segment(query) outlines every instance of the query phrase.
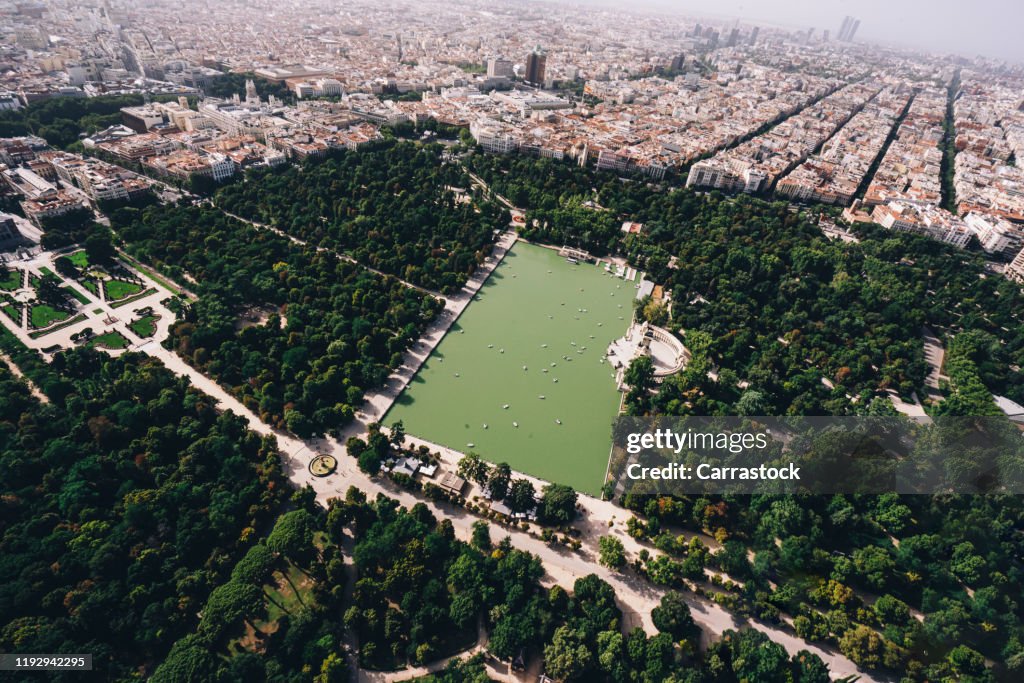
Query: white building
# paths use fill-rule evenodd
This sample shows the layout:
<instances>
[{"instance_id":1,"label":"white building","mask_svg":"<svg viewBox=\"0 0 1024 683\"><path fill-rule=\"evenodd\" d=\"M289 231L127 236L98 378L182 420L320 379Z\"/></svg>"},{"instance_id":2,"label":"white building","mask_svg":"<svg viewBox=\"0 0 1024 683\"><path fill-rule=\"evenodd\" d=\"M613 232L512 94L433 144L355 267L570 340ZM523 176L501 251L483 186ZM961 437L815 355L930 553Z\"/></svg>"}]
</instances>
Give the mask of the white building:
<instances>
[{"instance_id":1,"label":"white building","mask_svg":"<svg viewBox=\"0 0 1024 683\"><path fill-rule=\"evenodd\" d=\"M971 212L963 219L966 225L978 239L983 249L989 254L999 254L1009 257L1018 253L1024 246L1024 232L1017 226L1004 219L994 216Z\"/></svg>"},{"instance_id":2,"label":"white building","mask_svg":"<svg viewBox=\"0 0 1024 683\"><path fill-rule=\"evenodd\" d=\"M497 122L485 121L474 121L470 126L470 133L485 152L503 154L516 151L519 146L519 140L512 135Z\"/></svg>"},{"instance_id":3,"label":"white building","mask_svg":"<svg viewBox=\"0 0 1024 683\"><path fill-rule=\"evenodd\" d=\"M1004 271L1004 275L1009 279L1020 284L1024 284L1024 249L1022 249Z\"/></svg>"},{"instance_id":4,"label":"white building","mask_svg":"<svg viewBox=\"0 0 1024 683\"><path fill-rule=\"evenodd\" d=\"M872 214L872 219L884 228L899 232L908 232L921 235L950 244L959 248L965 248L974 234L966 226L961 218L947 211L931 205L921 206L899 202L876 206Z\"/></svg>"}]
</instances>

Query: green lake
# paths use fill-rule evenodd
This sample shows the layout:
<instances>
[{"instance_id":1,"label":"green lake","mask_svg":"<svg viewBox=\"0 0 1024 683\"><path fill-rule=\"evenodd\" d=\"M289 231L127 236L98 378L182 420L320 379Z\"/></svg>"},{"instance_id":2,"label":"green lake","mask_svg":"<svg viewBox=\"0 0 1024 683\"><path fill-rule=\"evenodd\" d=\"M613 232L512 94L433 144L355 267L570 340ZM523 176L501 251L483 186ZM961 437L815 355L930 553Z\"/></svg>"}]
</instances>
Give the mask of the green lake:
<instances>
[{"instance_id":1,"label":"green lake","mask_svg":"<svg viewBox=\"0 0 1024 683\"><path fill-rule=\"evenodd\" d=\"M383 420L388 425L401 418L409 434L464 452L472 450L491 462L508 462L512 468L595 495L601 487L611 444L611 428L620 400L610 363L601 361L609 344L624 334L631 317L636 283L610 276L600 267L590 264L571 265L553 250L519 242L510 251L410 383Z\"/></svg>"}]
</instances>

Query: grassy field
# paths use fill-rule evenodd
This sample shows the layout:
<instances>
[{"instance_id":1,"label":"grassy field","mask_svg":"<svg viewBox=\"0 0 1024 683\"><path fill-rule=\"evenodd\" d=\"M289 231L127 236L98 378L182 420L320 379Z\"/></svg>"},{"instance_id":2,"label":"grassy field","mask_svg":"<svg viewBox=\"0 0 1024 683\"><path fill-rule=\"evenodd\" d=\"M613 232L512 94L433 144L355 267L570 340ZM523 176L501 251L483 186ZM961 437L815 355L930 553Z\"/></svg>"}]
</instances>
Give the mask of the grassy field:
<instances>
[{"instance_id":1,"label":"grassy field","mask_svg":"<svg viewBox=\"0 0 1024 683\"><path fill-rule=\"evenodd\" d=\"M21 288L23 281L23 272L19 270L9 268L4 274L0 275L0 290L13 291Z\"/></svg>"},{"instance_id":2,"label":"grassy field","mask_svg":"<svg viewBox=\"0 0 1024 683\"><path fill-rule=\"evenodd\" d=\"M67 257L75 266L81 270L87 269L90 263L86 253L84 250L80 250L68 255Z\"/></svg>"},{"instance_id":3,"label":"grassy field","mask_svg":"<svg viewBox=\"0 0 1024 683\"><path fill-rule=\"evenodd\" d=\"M152 336L156 330L156 325L158 317L154 315L149 315L140 318L130 323L129 328L140 337L144 338Z\"/></svg>"},{"instance_id":4,"label":"grassy field","mask_svg":"<svg viewBox=\"0 0 1024 683\"><path fill-rule=\"evenodd\" d=\"M67 294L75 299L82 304L89 304L89 300L81 293L76 289L72 287L68 286L63 286L62 289L67 292Z\"/></svg>"},{"instance_id":5,"label":"grassy field","mask_svg":"<svg viewBox=\"0 0 1024 683\"><path fill-rule=\"evenodd\" d=\"M40 330L28 333L31 339L38 339L47 336L67 327L75 325L87 319L83 313L75 316L44 330ZM59 346L46 347L49 349L59 348Z\"/></svg>"},{"instance_id":6,"label":"grassy field","mask_svg":"<svg viewBox=\"0 0 1024 683\"><path fill-rule=\"evenodd\" d=\"M21 321L21 312L15 305L9 302L4 302L0 307L9 318L20 325Z\"/></svg>"},{"instance_id":7,"label":"grassy field","mask_svg":"<svg viewBox=\"0 0 1024 683\"><path fill-rule=\"evenodd\" d=\"M165 278L153 268L143 264L131 257L125 254L121 254L121 258L138 270L141 271L151 279L165 289L187 299L192 299L182 289Z\"/></svg>"},{"instance_id":8,"label":"grassy field","mask_svg":"<svg viewBox=\"0 0 1024 683\"><path fill-rule=\"evenodd\" d=\"M263 591L266 598L267 618L246 623L244 635L228 644L227 650L234 653L236 644L242 648L251 651L255 650L258 642L265 636L278 631L280 619L286 615L294 617L302 608L314 605L312 593L312 579L289 562L284 571L278 570L273 573L271 581L263 586Z\"/></svg>"},{"instance_id":9,"label":"grassy field","mask_svg":"<svg viewBox=\"0 0 1024 683\"><path fill-rule=\"evenodd\" d=\"M107 301L117 301L134 295L144 290L142 285L117 279L104 282L105 293Z\"/></svg>"},{"instance_id":10,"label":"grassy field","mask_svg":"<svg viewBox=\"0 0 1024 683\"><path fill-rule=\"evenodd\" d=\"M54 323L65 320L71 315L69 312L57 309L45 304L36 304L31 307L29 314L31 325L36 328L44 328Z\"/></svg>"},{"instance_id":11,"label":"grassy field","mask_svg":"<svg viewBox=\"0 0 1024 683\"><path fill-rule=\"evenodd\" d=\"M123 349L129 346L130 341L119 332L115 331L96 336L88 344L89 347L94 347L112 349Z\"/></svg>"},{"instance_id":12,"label":"grassy field","mask_svg":"<svg viewBox=\"0 0 1024 683\"><path fill-rule=\"evenodd\" d=\"M527 244L517 244L432 354L386 416L385 424L402 419L408 433L464 452L472 450L491 462L506 462L518 470L594 494L601 487L611 443L611 427L619 402L612 367L602 359L610 342L624 334L631 318L636 283L615 278L594 265L570 265L554 251Z\"/></svg>"},{"instance_id":13,"label":"grassy field","mask_svg":"<svg viewBox=\"0 0 1024 683\"><path fill-rule=\"evenodd\" d=\"M95 296L100 297L98 285L94 280L85 278L85 279L80 280L80 284L87 290Z\"/></svg>"}]
</instances>

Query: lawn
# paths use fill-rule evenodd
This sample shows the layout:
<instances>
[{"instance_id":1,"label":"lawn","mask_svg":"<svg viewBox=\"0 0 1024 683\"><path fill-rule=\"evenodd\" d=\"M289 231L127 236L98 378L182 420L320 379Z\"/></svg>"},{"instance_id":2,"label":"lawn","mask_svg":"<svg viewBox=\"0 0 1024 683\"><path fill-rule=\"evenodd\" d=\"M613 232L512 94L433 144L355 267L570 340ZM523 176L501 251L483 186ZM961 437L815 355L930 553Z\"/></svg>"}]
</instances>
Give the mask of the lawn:
<instances>
[{"instance_id":1,"label":"lawn","mask_svg":"<svg viewBox=\"0 0 1024 683\"><path fill-rule=\"evenodd\" d=\"M289 563L285 572L277 571L273 574L274 582L263 586L268 599L267 603L268 615L267 623L275 622L286 613L294 615L301 608L314 604L311 592L312 583L309 577L296 567Z\"/></svg>"},{"instance_id":2,"label":"lawn","mask_svg":"<svg viewBox=\"0 0 1024 683\"><path fill-rule=\"evenodd\" d=\"M71 314L66 311L60 310L46 304L36 304L31 307L30 312L30 322L33 327L39 329L47 327L53 323L62 321L67 319Z\"/></svg>"},{"instance_id":3,"label":"lawn","mask_svg":"<svg viewBox=\"0 0 1024 683\"><path fill-rule=\"evenodd\" d=\"M109 301L117 301L136 294L144 290L143 286L135 283L115 279L104 282L106 298Z\"/></svg>"},{"instance_id":4,"label":"lawn","mask_svg":"<svg viewBox=\"0 0 1024 683\"><path fill-rule=\"evenodd\" d=\"M88 347L94 347L112 349L126 349L130 344L129 340L117 331L112 331L95 337L89 342Z\"/></svg>"},{"instance_id":5,"label":"lawn","mask_svg":"<svg viewBox=\"0 0 1024 683\"><path fill-rule=\"evenodd\" d=\"M68 286L64 286L61 288L69 294L72 297L82 304L90 304L89 300L80 292L76 289L72 287Z\"/></svg>"},{"instance_id":6,"label":"lawn","mask_svg":"<svg viewBox=\"0 0 1024 683\"><path fill-rule=\"evenodd\" d=\"M67 257L75 266L81 270L88 268L90 264L89 260L85 251L81 250L68 255Z\"/></svg>"},{"instance_id":7,"label":"lawn","mask_svg":"<svg viewBox=\"0 0 1024 683\"><path fill-rule=\"evenodd\" d=\"M286 569L274 571L270 582L263 586L267 615L266 620L255 620L246 623L244 635L230 642L228 646L228 652L234 652L237 646L247 650L254 651L261 640L266 636L278 631L280 618L286 614L293 618L304 607L312 606L314 602L311 591L312 581L306 574L289 562Z\"/></svg>"},{"instance_id":8,"label":"lawn","mask_svg":"<svg viewBox=\"0 0 1024 683\"><path fill-rule=\"evenodd\" d=\"M94 280L90 279L82 279L80 282L84 288L95 296L100 297L99 290L97 283Z\"/></svg>"},{"instance_id":9,"label":"lawn","mask_svg":"<svg viewBox=\"0 0 1024 683\"><path fill-rule=\"evenodd\" d=\"M137 336L144 338L152 336L156 331L156 324L159 316L151 315L146 315L130 323L129 327Z\"/></svg>"},{"instance_id":10,"label":"lawn","mask_svg":"<svg viewBox=\"0 0 1024 683\"><path fill-rule=\"evenodd\" d=\"M4 302L0 307L9 318L20 325L21 321L21 312L15 305L9 302Z\"/></svg>"},{"instance_id":11,"label":"lawn","mask_svg":"<svg viewBox=\"0 0 1024 683\"><path fill-rule=\"evenodd\" d=\"M612 368L603 357L609 344L624 334L630 322L636 283L605 274L603 268L590 264L570 265L554 251L523 243L517 243L483 286L477 301L471 302L384 418L386 425L401 419L408 433L462 452L473 450L492 463L507 462L515 469L595 495L601 487L611 445L611 426L618 412L619 397Z\"/></svg>"},{"instance_id":12,"label":"lawn","mask_svg":"<svg viewBox=\"0 0 1024 683\"><path fill-rule=\"evenodd\" d=\"M0 290L12 291L22 288L23 276L22 271L15 269L8 269L0 278Z\"/></svg>"},{"instance_id":13,"label":"lawn","mask_svg":"<svg viewBox=\"0 0 1024 683\"><path fill-rule=\"evenodd\" d=\"M47 267L41 267L40 270L41 274L45 277L53 279L59 279L53 271Z\"/></svg>"}]
</instances>

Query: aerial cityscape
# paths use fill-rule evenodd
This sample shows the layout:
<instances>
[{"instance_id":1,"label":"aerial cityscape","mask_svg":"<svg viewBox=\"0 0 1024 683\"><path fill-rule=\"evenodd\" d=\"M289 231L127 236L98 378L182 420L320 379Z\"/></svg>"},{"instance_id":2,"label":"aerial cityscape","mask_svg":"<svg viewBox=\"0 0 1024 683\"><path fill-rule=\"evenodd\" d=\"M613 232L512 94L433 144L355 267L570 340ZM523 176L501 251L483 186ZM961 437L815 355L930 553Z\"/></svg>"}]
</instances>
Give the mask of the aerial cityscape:
<instances>
[{"instance_id":1,"label":"aerial cityscape","mask_svg":"<svg viewBox=\"0 0 1024 683\"><path fill-rule=\"evenodd\" d=\"M575 681L713 683L1024 681L1024 52L999 37L1024 20L1020 9L982 0L972 16L943 18L920 0L889 9L872 0L825 7L797 0L744 4L492 1L5 0L0 18L0 681ZM691 465L704 484L680 482Z\"/></svg>"}]
</instances>

